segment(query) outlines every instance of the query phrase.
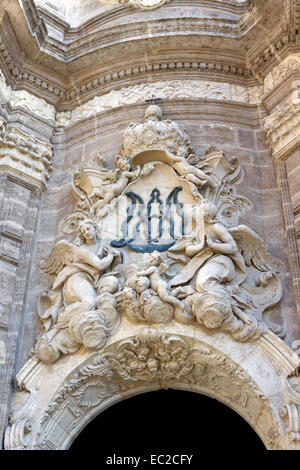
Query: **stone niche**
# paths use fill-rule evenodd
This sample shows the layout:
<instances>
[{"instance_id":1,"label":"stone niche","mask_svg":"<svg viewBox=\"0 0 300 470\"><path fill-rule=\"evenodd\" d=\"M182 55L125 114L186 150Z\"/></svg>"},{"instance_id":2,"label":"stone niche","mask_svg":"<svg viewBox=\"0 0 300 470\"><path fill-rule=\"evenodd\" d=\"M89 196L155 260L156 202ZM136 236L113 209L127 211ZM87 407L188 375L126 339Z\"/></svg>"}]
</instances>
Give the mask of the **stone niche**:
<instances>
[{"instance_id":1,"label":"stone niche","mask_svg":"<svg viewBox=\"0 0 300 470\"><path fill-rule=\"evenodd\" d=\"M161 108L153 104L146 108L144 122L131 122L123 132L121 144L112 168L106 168L105 159L99 157L73 173L72 184L76 205L60 222L59 229L66 237L56 242L40 265L46 279L51 278L47 290L40 292L37 309L44 330L36 339L32 356L17 374L18 389L14 401L14 408L5 435L5 449L67 449L88 421L113 403L138 393L167 387L200 392L216 398L234 409L254 428L268 449L290 449L299 447L297 412L300 401L298 371L300 359L282 339L285 334L282 325L272 319L272 313L280 303L283 293L279 263L269 253L261 236L251 227L238 221L252 208L251 200L237 192L236 185L243 180L243 167L236 155L226 155L220 146L210 145L201 152L195 150L186 131L175 121L163 117Z\"/></svg>"}]
</instances>

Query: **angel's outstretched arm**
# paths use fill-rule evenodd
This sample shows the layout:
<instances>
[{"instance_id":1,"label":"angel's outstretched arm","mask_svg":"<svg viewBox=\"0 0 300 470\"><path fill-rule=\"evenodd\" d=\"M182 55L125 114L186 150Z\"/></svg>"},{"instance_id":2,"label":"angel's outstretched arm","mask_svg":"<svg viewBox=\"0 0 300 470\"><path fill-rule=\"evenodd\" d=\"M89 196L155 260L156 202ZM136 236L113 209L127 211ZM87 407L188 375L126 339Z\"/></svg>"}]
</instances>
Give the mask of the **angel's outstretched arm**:
<instances>
[{"instance_id":1,"label":"angel's outstretched arm","mask_svg":"<svg viewBox=\"0 0 300 470\"><path fill-rule=\"evenodd\" d=\"M179 162L185 160L185 158L181 156L176 155L178 156L176 156L172 154L172 156L170 156L170 157L172 161L172 162L176 163L174 162Z\"/></svg>"}]
</instances>

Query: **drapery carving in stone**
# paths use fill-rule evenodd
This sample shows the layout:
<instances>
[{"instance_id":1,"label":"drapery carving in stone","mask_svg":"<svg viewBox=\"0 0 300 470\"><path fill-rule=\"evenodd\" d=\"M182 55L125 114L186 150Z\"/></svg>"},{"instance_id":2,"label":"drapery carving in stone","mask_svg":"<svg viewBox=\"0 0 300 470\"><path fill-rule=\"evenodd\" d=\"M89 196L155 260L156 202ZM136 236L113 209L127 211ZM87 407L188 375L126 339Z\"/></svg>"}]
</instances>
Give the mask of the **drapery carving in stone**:
<instances>
[{"instance_id":1,"label":"drapery carving in stone","mask_svg":"<svg viewBox=\"0 0 300 470\"><path fill-rule=\"evenodd\" d=\"M123 316L135 323L162 324L173 322L196 324L211 330L222 330L230 334L238 341L246 341L263 335L269 327L278 333L280 328L263 322L263 313L279 301L282 294L277 265L268 253L260 237L246 225L238 225L238 217L251 207L250 201L236 193L235 184L241 181L243 173L236 156L228 160L222 151L211 145L203 156L196 155L186 132L175 122L163 119L160 107L151 104L146 111L144 123L131 123L124 132L121 149L115 160L115 170L107 170L101 158L91 168L83 168L74 174L73 187L78 201L76 210L62 222L61 229L66 233L78 235L74 242L63 240L55 245L47 261L42 262L41 269L55 277L51 289L40 296L38 312L45 330L37 341L35 351L38 359L44 362L54 362L63 354L72 354L82 346L92 349L101 349L108 338L119 326Z\"/></svg>"}]
</instances>

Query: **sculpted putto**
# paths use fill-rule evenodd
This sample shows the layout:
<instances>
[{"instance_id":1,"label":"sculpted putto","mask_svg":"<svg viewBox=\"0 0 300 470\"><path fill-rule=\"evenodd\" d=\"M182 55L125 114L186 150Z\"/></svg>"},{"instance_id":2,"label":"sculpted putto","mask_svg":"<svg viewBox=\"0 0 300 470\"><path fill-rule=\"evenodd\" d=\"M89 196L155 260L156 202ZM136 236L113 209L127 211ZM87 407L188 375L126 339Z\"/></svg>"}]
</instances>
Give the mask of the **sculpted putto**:
<instances>
[{"instance_id":1,"label":"sculpted putto","mask_svg":"<svg viewBox=\"0 0 300 470\"><path fill-rule=\"evenodd\" d=\"M212 187L210 188L216 189L218 185L217 183L217 179L210 176L201 169L194 166L187 162L185 158L181 156L172 156L172 166L179 175L186 178L189 182L190 181L200 188L207 183Z\"/></svg>"},{"instance_id":2,"label":"sculpted putto","mask_svg":"<svg viewBox=\"0 0 300 470\"><path fill-rule=\"evenodd\" d=\"M117 155L115 162L116 168L115 172L110 172L110 182L100 188L96 188L89 196L91 200L97 200L93 202L93 206L96 211L97 215L105 216L107 212L106 206L115 198L121 194L126 187L130 181L136 179L139 175L141 171L140 167L137 167L135 171L131 171L131 163L129 159L125 156Z\"/></svg>"},{"instance_id":3,"label":"sculpted putto","mask_svg":"<svg viewBox=\"0 0 300 470\"><path fill-rule=\"evenodd\" d=\"M144 124L131 122L124 134L121 150L115 161L115 170L104 169L102 156L98 167L87 168L77 172L74 181L74 189L78 197L77 209L65 219L62 228L66 233L77 233L76 242L62 240L54 246L47 261L41 264L43 272L55 276L51 289L40 296L38 312L45 329L34 347L37 358L44 362L54 362L63 354L72 354L80 348L98 349L104 346L108 335L113 334L125 318L130 322L159 325L174 322L225 332L238 341L256 340L270 328L277 333L281 332L279 326L263 320L263 314L280 300L282 293L277 266L266 250L260 237L248 227L237 223L238 217L252 206L247 199L237 194L234 185L242 179L242 170L236 157L227 160L222 151L211 145L202 157L197 156L184 130L173 121L163 120L161 109L152 103L146 110ZM140 363L134 354L127 352L128 368L140 367ZM120 213L117 202L122 199L126 203ZM154 370L156 358L152 358L147 367Z\"/></svg>"}]
</instances>

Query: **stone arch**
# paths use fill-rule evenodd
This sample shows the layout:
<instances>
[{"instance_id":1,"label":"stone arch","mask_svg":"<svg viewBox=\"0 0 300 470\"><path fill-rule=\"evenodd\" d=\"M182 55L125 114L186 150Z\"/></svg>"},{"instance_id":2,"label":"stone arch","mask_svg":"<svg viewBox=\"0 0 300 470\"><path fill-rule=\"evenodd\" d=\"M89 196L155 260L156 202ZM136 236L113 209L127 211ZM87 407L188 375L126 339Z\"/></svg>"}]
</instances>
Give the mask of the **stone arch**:
<instances>
[{"instance_id":1,"label":"stone arch","mask_svg":"<svg viewBox=\"0 0 300 470\"><path fill-rule=\"evenodd\" d=\"M257 433L268 449L289 449L294 448L287 432L282 412L287 403L287 389L288 377L295 375L299 366L299 358L273 333L268 332L258 340L245 343L237 343L228 334L220 332L212 334L187 326L172 323L158 329L130 325L130 331L126 326L109 341L104 349L94 352L82 348L74 355L62 357L56 364L43 364L32 358L18 374L19 398L19 408L13 413L5 438L5 449L67 449L84 427L105 409L119 401L138 394L163 388L172 388L196 392L207 395L220 401L241 415Z\"/></svg>"},{"instance_id":2,"label":"stone arch","mask_svg":"<svg viewBox=\"0 0 300 470\"><path fill-rule=\"evenodd\" d=\"M191 448L195 453L201 444L201 449L213 450L217 444L219 449L227 450L233 441L245 451L249 445L254 449L263 450L265 446L261 439L250 424L230 407L214 397L205 394L173 387L172 388L149 391L123 399L102 411L84 426L68 447L71 451L94 449L97 445L99 430L101 434L101 458L112 456L114 451L118 449L118 455L129 455L137 449L144 455L151 455L154 451L159 453L179 449L186 451ZM146 441L147 449L143 448ZM114 439L110 438L113 432ZM108 432L102 433L102 429ZM139 432L136 432L138 426Z\"/></svg>"}]
</instances>

